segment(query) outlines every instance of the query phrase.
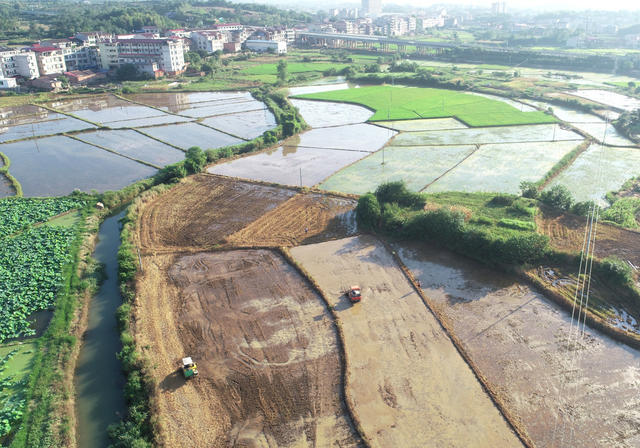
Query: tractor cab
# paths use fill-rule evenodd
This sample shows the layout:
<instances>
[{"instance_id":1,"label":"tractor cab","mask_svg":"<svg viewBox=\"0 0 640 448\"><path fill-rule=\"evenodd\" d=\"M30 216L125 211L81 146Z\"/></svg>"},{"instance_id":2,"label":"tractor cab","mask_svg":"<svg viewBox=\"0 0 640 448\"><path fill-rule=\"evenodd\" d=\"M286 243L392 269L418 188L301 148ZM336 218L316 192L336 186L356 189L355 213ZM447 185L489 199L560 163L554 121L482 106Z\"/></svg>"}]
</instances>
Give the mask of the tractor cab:
<instances>
[{"instance_id":1,"label":"tractor cab","mask_svg":"<svg viewBox=\"0 0 640 448\"><path fill-rule=\"evenodd\" d=\"M360 302L362 298L361 293L361 289L359 286L355 285L351 286L347 294L349 299L353 303Z\"/></svg>"},{"instance_id":2,"label":"tractor cab","mask_svg":"<svg viewBox=\"0 0 640 448\"><path fill-rule=\"evenodd\" d=\"M182 359L181 370L186 380L194 377L198 375L197 365L193 361L191 357L186 357Z\"/></svg>"}]
</instances>

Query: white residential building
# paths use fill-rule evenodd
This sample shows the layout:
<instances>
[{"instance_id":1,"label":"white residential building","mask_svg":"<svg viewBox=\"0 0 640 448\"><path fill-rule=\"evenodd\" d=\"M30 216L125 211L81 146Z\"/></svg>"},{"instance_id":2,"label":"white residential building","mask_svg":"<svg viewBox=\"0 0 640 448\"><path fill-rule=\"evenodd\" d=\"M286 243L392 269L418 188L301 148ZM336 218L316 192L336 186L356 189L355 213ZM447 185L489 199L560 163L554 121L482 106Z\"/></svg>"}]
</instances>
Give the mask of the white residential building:
<instances>
[{"instance_id":1,"label":"white residential building","mask_svg":"<svg viewBox=\"0 0 640 448\"><path fill-rule=\"evenodd\" d=\"M287 54L287 43L284 41L253 40L246 40L245 43L245 47L249 50L257 52L263 52L272 51L277 54Z\"/></svg>"},{"instance_id":2,"label":"white residential building","mask_svg":"<svg viewBox=\"0 0 640 448\"><path fill-rule=\"evenodd\" d=\"M192 50L202 50L208 53L213 53L217 51L223 51L224 45L228 40L226 34L218 31L206 30L199 30L191 32Z\"/></svg>"},{"instance_id":3,"label":"white residential building","mask_svg":"<svg viewBox=\"0 0 640 448\"><path fill-rule=\"evenodd\" d=\"M25 52L14 48L0 47L0 77L9 78L17 76L21 76L27 79L33 79L39 77L39 72L36 57L33 52Z\"/></svg>"},{"instance_id":4,"label":"white residential building","mask_svg":"<svg viewBox=\"0 0 640 448\"><path fill-rule=\"evenodd\" d=\"M15 79L16 78L6 78L0 77L0 89L13 89L17 87L17 83Z\"/></svg>"},{"instance_id":5,"label":"white residential building","mask_svg":"<svg viewBox=\"0 0 640 448\"><path fill-rule=\"evenodd\" d=\"M99 64L98 59L98 52L97 47L88 45L79 40L72 40L67 39L63 40L48 40L43 42L43 45L57 47L61 49L63 53L67 70L67 71L78 70L83 70L93 68L97 68Z\"/></svg>"},{"instance_id":6,"label":"white residential building","mask_svg":"<svg viewBox=\"0 0 640 448\"><path fill-rule=\"evenodd\" d=\"M185 69L183 46L181 40L165 39L116 38L111 40L99 42L100 58L102 67L106 69L116 68L125 64L132 64L147 72L160 70L169 75L177 75L183 73Z\"/></svg>"},{"instance_id":7,"label":"white residential building","mask_svg":"<svg viewBox=\"0 0 640 448\"><path fill-rule=\"evenodd\" d=\"M43 46L39 44L35 44L29 49L35 53L40 76L43 76L63 73L67 70L63 50L57 47L49 46Z\"/></svg>"}]
</instances>

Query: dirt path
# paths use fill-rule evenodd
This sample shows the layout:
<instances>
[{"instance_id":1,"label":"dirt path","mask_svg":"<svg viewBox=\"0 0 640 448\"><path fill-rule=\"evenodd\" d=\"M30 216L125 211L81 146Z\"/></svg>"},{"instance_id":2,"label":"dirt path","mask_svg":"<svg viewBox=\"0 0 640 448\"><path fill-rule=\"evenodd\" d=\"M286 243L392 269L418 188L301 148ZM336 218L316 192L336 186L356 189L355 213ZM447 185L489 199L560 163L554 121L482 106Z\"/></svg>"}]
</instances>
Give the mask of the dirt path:
<instances>
[{"instance_id":1,"label":"dirt path","mask_svg":"<svg viewBox=\"0 0 640 448\"><path fill-rule=\"evenodd\" d=\"M295 195L295 191L282 188L270 187L211 176L205 174L190 177L164 194L158 196L144 206L139 220L141 249L159 251L197 250L214 246L223 242L227 236L237 231Z\"/></svg>"},{"instance_id":2,"label":"dirt path","mask_svg":"<svg viewBox=\"0 0 640 448\"><path fill-rule=\"evenodd\" d=\"M538 231L550 237L551 246L560 250L572 252L581 252L583 244L585 231L586 218L567 214L560 214L548 209L542 212L536 219ZM640 233L627 230L605 224L599 223L597 230L597 241L595 247L596 257L601 258L611 255L615 255L624 260L630 260L635 266L640 266Z\"/></svg>"},{"instance_id":3,"label":"dirt path","mask_svg":"<svg viewBox=\"0 0 640 448\"><path fill-rule=\"evenodd\" d=\"M402 243L394 246L403 261L420 281L423 289L449 321L476 365L506 402L509 408L520 417L522 424L537 446L558 448L593 447L631 448L640 446L640 353L588 328L584 341L577 346L569 343L570 314L514 279L442 250L418 243Z\"/></svg>"},{"instance_id":4,"label":"dirt path","mask_svg":"<svg viewBox=\"0 0 640 448\"><path fill-rule=\"evenodd\" d=\"M251 224L228 238L229 243L238 246L292 246L317 242L354 235L357 229L355 214L356 201L352 200L314 193L297 195L255 221Z\"/></svg>"},{"instance_id":5,"label":"dirt path","mask_svg":"<svg viewBox=\"0 0 640 448\"><path fill-rule=\"evenodd\" d=\"M139 282L139 302L136 332L137 341L157 367L153 372L157 386L156 394L162 431L162 446L219 447L233 446L242 447L352 447L358 444L341 397L340 362L336 329L321 299L306 284L302 277L277 254L270 251L241 250L178 256L148 256L143 259L144 273ZM187 353L198 362L200 377L187 383L176 372L176 361Z\"/></svg>"},{"instance_id":6,"label":"dirt path","mask_svg":"<svg viewBox=\"0 0 640 448\"><path fill-rule=\"evenodd\" d=\"M352 238L293 248L291 254L319 284L337 311L344 334L348 364L347 395L353 404L355 415L373 446L388 447L513 447L522 445L497 410L434 317L427 309L391 256L377 240L367 236ZM358 282L363 289L363 302L353 307L342 293L348 286Z\"/></svg>"}]
</instances>

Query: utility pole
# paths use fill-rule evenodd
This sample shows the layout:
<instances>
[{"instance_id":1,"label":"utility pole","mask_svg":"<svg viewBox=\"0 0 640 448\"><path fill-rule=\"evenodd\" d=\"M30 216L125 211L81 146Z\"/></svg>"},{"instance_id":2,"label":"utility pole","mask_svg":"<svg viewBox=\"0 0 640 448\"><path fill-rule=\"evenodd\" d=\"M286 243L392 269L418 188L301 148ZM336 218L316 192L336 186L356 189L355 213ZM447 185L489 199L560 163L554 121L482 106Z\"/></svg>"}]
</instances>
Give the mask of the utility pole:
<instances>
[{"instance_id":1,"label":"utility pole","mask_svg":"<svg viewBox=\"0 0 640 448\"><path fill-rule=\"evenodd\" d=\"M303 187L302 180L302 171L300 167L299 172L300 182L300 186Z\"/></svg>"}]
</instances>

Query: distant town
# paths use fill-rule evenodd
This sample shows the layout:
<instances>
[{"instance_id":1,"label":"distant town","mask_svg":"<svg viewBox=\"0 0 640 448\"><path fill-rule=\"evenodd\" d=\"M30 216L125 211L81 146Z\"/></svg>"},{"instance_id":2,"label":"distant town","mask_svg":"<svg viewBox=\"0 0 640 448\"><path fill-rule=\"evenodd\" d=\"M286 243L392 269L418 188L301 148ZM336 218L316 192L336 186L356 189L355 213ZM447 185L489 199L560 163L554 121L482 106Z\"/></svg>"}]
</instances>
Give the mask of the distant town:
<instances>
[{"instance_id":1,"label":"distant town","mask_svg":"<svg viewBox=\"0 0 640 448\"><path fill-rule=\"evenodd\" d=\"M29 45L0 46L0 89L18 90L23 87L36 90L59 91L67 85L82 85L102 82L120 68L129 67L138 76L154 78L181 76L190 70L187 52L197 52L202 56L245 51L263 53L286 54L288 46L319 46L389 50L386 39L416 39L415 53L425 54L434 49L465 45L503 52L505 48L532 48L538 51L557 49L626 49L633 53L640 49L640 26L620 28L608 13L562 18L555 14L522 15L510 13L506 2L494 2L490 9L454 10L433 8L401 12L383 12L381 0L362 0L361 8L348 8L319 11L306 22L292 25L254 26L220 20L202 27L165 29L155 25L145 25L126 34L109 33L98 30L86 30L65 38L42 39ZM395 48L400 52L408 52L407 46L400 42ZM628 69L635 68L632 62Z\"/></svg>"}]
</instances>

